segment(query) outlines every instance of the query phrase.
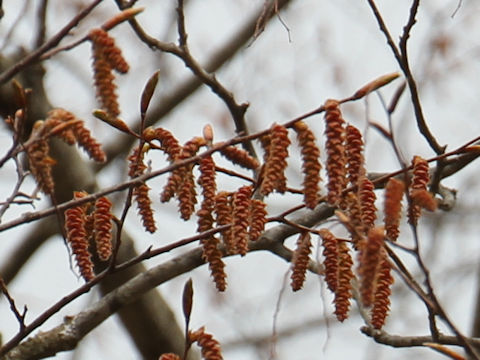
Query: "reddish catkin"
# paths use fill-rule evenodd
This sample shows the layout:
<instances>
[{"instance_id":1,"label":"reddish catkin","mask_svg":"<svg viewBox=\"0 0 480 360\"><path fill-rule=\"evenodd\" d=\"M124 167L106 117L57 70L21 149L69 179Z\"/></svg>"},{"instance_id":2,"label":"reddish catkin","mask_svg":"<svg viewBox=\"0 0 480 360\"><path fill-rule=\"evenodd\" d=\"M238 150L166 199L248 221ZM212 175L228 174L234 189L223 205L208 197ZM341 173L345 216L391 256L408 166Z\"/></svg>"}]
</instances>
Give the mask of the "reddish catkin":
<instances>
[{"instance_id":1,"label":"reddish catkin","mask_svg":"<svg viewBox=\"0 0 480 360\"><path fill-rule=\"evenodd\" d=\"M117 119L120 113L120 108L118 102L118 96L116 92L115 77L112 72L111 66L103 56L99 55L98 51L94 47L93 52L93 64L92 64L94 75L94 85L96 89L96 96L102 108L107 114L108 118L113 119Z\"/></svg>"},{"instance_id":2,"label":"reddish catkin","mask_svg":"<svg viewBox=\"0 0 480 360\"><path fill-rule=\"evenodd\" d=\"M249 235L248 230L250 215L250 199L252 192L252 186L243 186L236 191L233 195L232 201L233 215L232 235L236 245L235 246L237 253L244 257L248 251L248 245Z\"/></svg>"},{"instance_id":3,"label":"reddish catkin","mask_svg":"<svg viewBox=\"0 0 480 360\"><path fill-rule=\"evenodd\" d=\"M89 37L92 42L93 46L98 49L95 51L101 52L106 61L110 64L111 67L120 73L127 73L129 69L129 65L124 58L121 51L115 44L114 40L105 30L98 28L90 30Z\"/></svg>"},{"instance_id":4,"label":"reddish catkin","mask_svg":"<svg viewBox=\"0 0 480 360\"><path fill-rule=\"evenodd\" d=\"M419 156L414 156L412 160L413 174L410 186L410 196L416 192L422 190L426 191L429 180L429 166L427 161ZM421 214L421 207L418 203L417 205L412 198L409 204L408 215L408 219L410 224L416 225Z\"/></svg>"},{"instance_id":5,"label":"reddish catkin","mask_svg":"<svg viewBox=\"0 0 480 360\"><path fill-rule=\"evenodd\" d=\"M351 281L354 276L352 271L353 261L350 255L348 247L344 241L340 241L338 244L338 282L334 300L335 308L335 314L338 320L342 322L347 319L350 306L350 300L352 296L351 291Z\"/></svg>"},{"instance_id":6,"label":"reddish catkin","mask_svg":"<svg viewBox=\"0 0 480 360\"><path fill-rule=\"evenodd\" d=\"M90 131L86 128L84 126L83 122L75 124L72 128L74 132L78 145L83 148L90 158L98 162L102 163L106 161L106 155L101 146L91 135Z\"/></svg>"},{"instance_id":7,"label":"reddish catkin","mask_svg":"<svg viewBox=\"0 0 480 360\"><path fill-rule=\"evenodd\" d=\"M55 185L52 173L52 167L57 162L49 156L49 145L47 140L39 139L29 145L26 149L30 170L36 181L41 191L46 194L53 194ZM43 126L43 123L36 122L34 126Z\"/></svg>"},{"instance_id":8,"label":"reddish catkin","mask_svg":"<svg viewBox=\"0 0 480 360\"><path fill-rule=\"evenodd\" d=\"M329 230L325 229L321 229L320 234L322 241L324 261L325 275L325 280L329 289L334 293L336 293L338 282L338 240Z\"/></svg>"},{"instance_id":9,"label":"reddish catkin","mask_svg":"<svg viewBox=\"0 0 480 360\"><path fill-rule=\"evenodd\" d=\"M111 209L112 205L110 201L105 197L100 197L95 203L95 210L93 215L94 223L94 229L96 249L99 259L103 261L107 261L110 257L112 253L112 217Z\"/></svg>"},{"instance_id":10,"label":"reddish catkin","mask_svg":"<svg viewBox=\"0 0 480 360\"><path fill-rule=\"evenodd\" d=\"M257 159L253 157L246 151L242 149L232 146L228 146L219 150L222 155L233 163L238 165L244 168L253 170L259 167L259 163Z\"/></svg>"},{"instance_id":11,"label":"reddish catkin","mask_svg":"<svg viewBox=\"0 0 480 360\"><path fill-rule=\"evenodd\" d=\"M218 226L229 225L233 224L232 210L231 197L228 192L222 191L217 194L215 198L215 206L216 222ZM235 242L233 238L232 225L221 232L223 242L226 248L227 253L231 254L235 254L237 250Z\"/></svg>"},{"instance_id":12,"label":"reddish catkin","mask_svg":"<svg viewBox=\"0 0 480 360\"><path fill-rule=\"evenodd\" d=\"M384 324L389 311L390 303L391 287L394 281L393 277L391 275L391 265L385 256L380 265L379 270L373 305L371 312L371 320L372 326L376 329L381 329Z\"/></svg>"},{"instance_id":13,"label":"reddish catkin","mask_svg":"<svg viewBox=\"0 0 480 360\"><path fill-rule=\"evenodd\" d=\"M90 158L98 162L106 162L106 155L101 146L91 135L90 131L85 126L84 121L80 120L72 113L66 110L58 108L48 112L47 122L50 121L56 125L63 123L75 121L73 125L58 133L57 136L64 140L67 144L72 145L76 143L82 148L83 148Z\"/></svg>"},{"instance_id":14,"label":"reddish catkin","mask_svg":"<svg viewBox=\"0 0 480 360\"><path fill-rule=\"evenodd\" d=\"M51 123L51 126L54 127L64 122L74 121L78 119L71 113L63 109L59 108L55 108L48 112L47 116L46 123ZM77 142L74 131L69 127L62 131L57 134L56 135L69 145L73 145Z\"/></svg>"},{"instance_id":15,"label":"reddish catkin","mask_svg":"<svg viewBox=\"0 0 480 360\"><path fill-rule=\"evenodd\" d=\"M197 330L189 332L189 338L192 343L196 342L200 348L203 359L208 360L223 360L220 345L217 340L214 339L212 335L205 332L203 327Z\"/></svg>"},{"instance_id":16,"label":"reddish catkin","mask_svg":"<svg viewBox=\"0 0 480 360\"><path fill-rule=\"evenodd\" d=\"M349 191L345 196L344 200L347 208L347 212L349 219L349 224L352 228L349 228L354 246L356 247L358 242L362 237L364 232L362 218L362 214L359 201L357 192Z\"/></svg>"},{"instance_id":17,"label":"reddish catkin","mask_svg":"<svg viewBox=\"0 0 480 360\"><path fill-rule=\"evenodd\" d=\"M372 304L374 293L374 289L379 267L382 257L382 250L385 236L384 233L384 229L380 227L376 227L371 229L370 228L366 242L362 247L359 256L358 272L360 279L360 293L363 305L369 308Z\"/></svg>"},{"instance_id":18,"label":"reddish catkin","mask_svg":"<svg viewBox=\"0 0 480 360\"><path fill-rule=\"evenodd\" d=\"M181 360L180 356L177 355L173 353L165 353L167 354L162 354L159 359L160 360Z\"/></svg>"},{"instance_id":19,"label":"reddish catkin","mask_svg":"<svg viewBox=\"0 0 480 360\"><path fill-rule=\"evenodd\" d=\"M268 157L264 165L263 177L260 189L260 193L266 196L275 190L278 192L282 193L286 191L286 183L285 170L287 166L288 150L288 146L290 145L290 141L288 137L288 130L283 126L275 123L270 130L270 145L268 151Z\"/></svg>"},{"instance_id":20,"label":"reddish catkin","mask_svg":"<svg viewBox=\"0 0 480 360\"><path fill-rule=\"evenodd\" d=\"M438 205L436 200L434 196L428 190L422 189L416 189L412 190L410 195L413 204L420 206L420 207L429 211L434 211L436 210Z\"/></svg>"},{"instance_id":21,"label":"reddish catkin","mask_svg":"<svg viewBox=\"0 0 480 360\"><path fill-rule=\"evenodd\" d=\"M392 241L396 241L398 237L399 233L399 226L401 217L402 201L403 195L405 191L405 186L403 181L394 178L390 178L385 188L384 209L384 224L387 238Z\"/></svg>"},{"instance_id":22,"label":"reddish catkin","mask_svg":"<svg viewBox=\"0 0 480 360\"><path fill-rule=\"evenodd\" d=\"M374 190L374 185L367 177L362 177L359 181L358 197L359 197L361 213L361 217L364 230L364 234L368 234L368 231L374 226L376 218L376 212L377 210L375 205L376 197Z\"/></svg>"},{"instance_id":23,"label":"reddish catkin","mask_svg":"<svg viewBox=\"0 0 480 360\"><path fill-rule=\"evenodd\" d=\"M169 131L163 128L159 128L153 129L148 127L144 132L144 136L146 141L151 141L156 140L160 141L161 148L168 156L168 161L172 162L179 157L181 152L182 148L178 141L173 134Z\"/></svg>"},{"instance_id":24,"label":"reddish catkin","mask_svg":"<svg viewBox=\"0 0 480 360\"><path fill-rule=\"evenodd\" d=\"M302 163L302 169L304 177L303 182L304 203L306 207L313 209L318 204L319 198L319 193L320 189L319 184L321 180L320 175L321 165L319 161L320 155L320 151L316 144L316 140L314 135L305 122L300 121L295 124L293 128L297 135L297 140L301 149Z\"/></svg>"},{"instance_id":25,"label":"reddish catkin","mask_svg":"<svg viewBox=\"0 0 480 360\"><path fill-rule=\"evenodd\" d=\"M251 199L250 204L249 232L249 241L256 241L260 237L264 230L267 221L266 216L267 216L266 205L263 201L256 199Z\"/></svg>"},{"instance_id":26,"label":"reddish catkin","mask_svg":"<svg viewBox=\"0 0 480 360\"><path fill-rule=\"evenodd\" d=\"M203 199L202 208L208 209L211 211L213 211L215 205L216 185L215 177L216 175L215 168L215 164L211 156L207 156L202 158L200 162L199 169L200 175L198 179L198 184L201 186L202 190Z\"/></svg>"},{"instance_id":27,"label":"reddish catkin","mask_svg":"<svg viewBox=\"0 0 480 360\"><path fill-rule=\"evenodd\" d=\"M346 166L345 147L344 143L345 139L345 122L340 111L338 101L329 99L326 102L324 106L326 111L325 116L325 128L326 142L325 146L327 155L326 165L326 169L328 177L327 190L328 188L328 202L333 205L340 205L342 192L346 187Z\"/></svg>"},{"instance_id":28,"label":"reddish catkin","mask_svg":"<svg viewBox=\"0 0 480 360\"><path fill-rule=\"evenodd\" d=\"M151 205L151 201L149 197L149 193L150 189L148 185L142 184L135 187L133 191L133 195L137 204L138 211L142 220L142 223L146 231L153 233L156 231L156 227L155 222L153 215L153 211Z\"/></svg>"},{"instance_id":29,"label":"reddish catkin","mask_svg":"<svg viewBox=\"0 0 480 360\"><path fill-rule=\"evenodd\" d=\"M309 260L309 256L311 252L311 236L309 232L302 232L299 236L297 240L296 248L293 254L292 263L291 286L293 291L297 291L302 288L306 277L306 273L308 266Z\"/></svg>"},{"instance_id":30,"label":"reddish catkin","mask_svg":"<svg viewBox=\"0 0 480 360\"><path fill-rule=\"evenodd\" d=\"M194 210L194 206L196 203L196 198L195 183L192 171L194 166L190 164L175 169L172 171L162 192L161 197L161 202L167 202L176 194L178 195L179 205L182 218L187 219L190 217ZM182 147L180 152L176 149L175 145L172 141L172 157L177 161L185 160L196 155L196 154L202 146L206 145L206 139L199 137L195 137L190 140ZM166 150L167 148L162 141L162 145ZM168 138L173 141L172 137Z\"/></svg>"},{"instance_id":31,"label":"reddish catkin","mask_svg":"<svg viewBox=\"0 0 480 360\"><path fill-rule=\"evenodd\" d=\"M213 236L209 236L200 240L203 252L202 256L206 263L208 263L211 275L218 291L225 291L226 287L226 280L225 265L222 259L222 254L218 247L219 242L217 238ZM198 220L198 231L203 232L212 228L213 224L212 216L210 211L202 208L197 212Z\"/></svg>"},{"instance_id":32,"label":"reddish catkin","mask_svg":"<svg viewBox=\"0 0 480 360\"><path fill-rule=\"evenodd\" d=\"M345 151L346 156L348 175L348 179L351 185L356 186L358 179L365 175L364 160L363 153L363 149L364 145L360 131L353 125L347 125L345 130L346 132L346 153Z\"/></svg>"},{"instance_id":33,"label":"reddish catkin","mask_svg":"<svg viewBox=\"0 0 480 360\"><path fill-rule=\"evenodd\" d=\"M94 278L93 264L91 259L91 255L88 249L89 245L88 240L87 233L85 229L85 221L86 219L85 206L78 206L65 210L65 228L67 237L67 241L70 246L81 275L87 282ZM84 194L77 191L74 195L75 200L84 196Z\"/></svg>"},{"instance_id":34,"label":"reddish catkin","mask_svg":"<svg viewBox=\"0 0 480 360\"><path fill-rule=\"evenodd\" d=\"M148 232L153 233L156 231L156 227L151 206L151 201L149 197L149 192L150 188L144 183L134 187L133 192L133 196L137 204L138 211L140 215L144 227ZM132 178L142 175L147 168L143 160L146 147L139 148L137 146L129 157L129 176Z\"/></svg>"}]
</instances>

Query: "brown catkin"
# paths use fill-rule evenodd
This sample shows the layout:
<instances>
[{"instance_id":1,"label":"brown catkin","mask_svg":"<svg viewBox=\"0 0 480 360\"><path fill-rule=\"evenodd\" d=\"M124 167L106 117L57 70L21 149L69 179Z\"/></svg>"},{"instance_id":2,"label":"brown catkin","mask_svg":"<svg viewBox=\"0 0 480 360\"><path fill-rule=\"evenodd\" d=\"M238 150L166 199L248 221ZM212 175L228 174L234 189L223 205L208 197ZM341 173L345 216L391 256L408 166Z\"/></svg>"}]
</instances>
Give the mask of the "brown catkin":
<instances>
[{"instance_id":1,"label":"brown catkin","mask_svg":"<svg viewBox=\"0 0 480 360\"><path fill-rule=\"evenodd\" d=\"M412 197L412 194L419 193L419 191L427 191L427 187L429 180L429 166L426 160L419 156L414 156L412 160L413 176L410 185L410 197ZM421 214L421 206L411 199L408 210L408 219L410 224L416 225Z\"/></svg>"},{"instance_id":2,"label":"brown catkin","mask_svg":"<svg viewBox=\"0 0 480 360\"><path fill-rule=\"evenodd\" d=\"M205 332L203 327L197 330L189 332L189 338L192 343L196 342L200 348L202 356L204 360L223 360L220 345L217 340L214 339L212 335Z\"/></svg>"},{"instance_id":3,"label":"brown catkin","mask_svg":"<svg viewBox=\"0 0 480 360\"><path fill-rule=\"evenodd\" d=\"M97 47L93 46L93 64L92 64L94 75L94 85L96 89L96 95L101 107L107 114L108 118L113 119L117 119L120 113L120 108L118 102L118 96L116 92L115 76L113 75L111 66L102 54Z\"/></svg>"},{"instance_id":4,"label":"brown catkin","mask_svg":"<svg viewBox=\"0 0 480 360\"><path fill-rule=\"evenodd\" d=\"M293 254L292 263L291 286L293 291L297 291L302 288L306 277L306 273L308 266L309 260L309 256L311 252L311 237L309 232L302 232L299 236L297 240L296 248Z\"/></svg>"},{"instance_id":5,"label":"brown catkin","mask_svg":"<svg viewBox=\"0 0 480 360\"><path fill-rule=\"evenodd\" d=\"M232 230L233 223L231 197L228 192L222 191L217 194L215 198L215 206L216 222L218 226L228 225L232 225L221 232L223 243L225 245L227 253L231 254L235 254L237 251L235 242L233 236Z\"/></svg>"},{"instance_id":6,"label":"brown catkin","mask_svg":"<svg viewBox=\"0 0 480 360\"><path fill-rule=\"evenodd\" d=\"M381 329L384 324L389 311L390 303L391 287L394 281L393 277L391 275L391 266L388 260L384 258L381 263L379 267L379 273L374 297L373 306L371 312L371 320L372 326L376 329Z\"/></svg>"},{"instance_id":7,"label":"brown catkin","mask_svg":"<svg viewBox=\"0 0 480 360\"><path fill-rule=\"evenodd\" d=\"M92 42L94 48L97 48L96 52L101 52L106 61L110 64L111 67L120 73L127 73L129 69L129 65L124 58L120 49L116 45L114 40L105 30L98 28L90 30L89 37Z\"/></svg>"},{"instance_id":8,"label":"brown catkin","mask_svg":"<svg viewBox=\"0 0 480 360\"><path fill-rule=\"evenodd\" d=\"M252 192L252 186L242 186L233 195L232 202L233 216L232 235L235 242L235 246L237 253L244 257L248 251L248 243L249 235L248 230L250 215L250 199Z\"/></svg>"},{"instance_id":9,"label":"brown catkin","mask_svg":"<svg viewBox=\"0 0 480 360\"><path fill-rule=\"evenodd\" d=\"M203 199L202 208L210 209L210 211L213 211L215 205L216 185L215 176L216 178L215 164L211 156L207 156L202 158L200 162L199 169L200 175L198 179L198 184L201 186L202 190Z\"/></svg>"},{"instance_id":10,"label":"brown catkin","mask_svg":"<svg viewBox=\"0 0 480 360\"><path fill-rule=\"evenodd\" d=\"M93 264L89 250L89 246L87 234L85 227L86 215L85 206L77 206L67 209L65 212L65 226L67 241L70 246L81 275L87 282L91 280L95 277L93 269ZM84 194L77 191L74 195L75 200L84 196Z\"/></svg>"},{"instance_id":11,"label":"brown catkin","mask_svg":"<svg viewBox=\"0 0 480 360\"><path fill-rule=\"evenodd\" d=\"M346 134L346 144L345 151L347 164L348 178L349 181L352 186L356 186L358 181L361 177L365 175L364 160L363 153L363 149L364 145L360 131L353 125L347 125L345 130Z\"/></svg>"},{"instance_id":12,"label":"brown catkin","mask_svg":"<svg viewBox=\"0 0 480 360\"><path fill-rule=\"evenodd\" d=\"M61 108L55 108L48 112L45 122L50 124L51 128L62 124L63 123L70 122L78 119L71 113ZM77 141L75 135L75 133L70 126L62 131L55 135L60 138L65 142L70 145L74 145Z\"/></svg>"},{"instance_id":13,"label":"brown catkin","mask_svg":"<svg viewBox=\"0 0 480 360\"><path fill-rule=\"evenodd\" d=\"M316 140L314 135L305 122L300 121L295 124L293 128L297 135L297 140L301 149L302 163L302 169L304 177L303 182L304 203L306 207L313 209L318 203L319 199L320 183L321 179L320 175L321 165L319 161L320 155L320 151L316 144Z\"/></svg>"},{"instance_id":14,"label":"brown catkin","mask_svg":"<svg viewBox=\"0 0 480 360\"><path fill-rule=\"evenodd\" d=\"M159 359L160 360L181 360L180 356L177 355L173 353L165 353L167 354L162 354Z\"/></svg>"},{"instance_id":15,"label":"brown catkin","mask_svg":"<svg viewBox=\"0 0 480 360\"><path fill-rule=\"evenodd\" d=\"M351 281L354 276L352 271L353 261L350 255L348 247L344 241L340 241L338 244L338 282L334 300L335 308L335 314L338 320L342 322L347 319L350 306L350 300L352 296L351 289L352 288Z\"/></svg>"},{"instance_id":16,"label":"brown catkin","mask_svg":"<svg viewBox=\"0 0 480 360\"><path fill-rule=\"evenodd\" d=\"M288 146L290 145L290 141L288 137L288 130L283 126L275 123L270 130L270 143L268 149L268 156L264 165L263 177L260 188L260 193L265 196L274 191L282 193L286 191L286 183L285 170L287 166L288 150Z\"/></svg>"},{"instance_id":17,"label":"brown catkin","mask_svg":"<svg viewBox=\"0 0 480 360\"><path fill-rule=\"evenodd\" d=\"M36 181L41 191L46 194L49 195L53 194L55 185L52 173L53 165L57 162L49 156L49 145L47 140L39 138L29 145L26 149L30 170ZM44 122L42 121L37 121L34 125L32 136L35 134L41 134Z\"/></svg>"},{"instance_id":18,"label":"brown catkin","mask_svg":"<svg viewBox=\"0 0 480 360\"><path fill-rule=\"evenodd\" d=\"M51 126L57 126L63 123L76 122L55 135L66 142L67 144L72 145L76 143L82 148L83 148L90 158L98 162L106 162L106 155L101 146L91 135L90 131L85 126L84 121L77 118L73 113L61 108L56 108L49 112L46 122L51 124Z\"/></svg>"},{"instance_id":19,"label":"brown catkin","mask_svg":"<svg viewBox=\"0 0 480 360\"><path fill-rule=\"evenodd\" d=\"M403 196L405 191L405 186L403 181L394 178L390 178L385 188L384 201L384 224L387 238L392 241L396 241L398 237L399 233L399 226L401 217L402 201Z\"/></svg>"},{"instance_id":20,"label":"brown catkin","mask_svg":"<svg viewBox=\"0 0 480 360\"><path fill-rule=\"evenodd\" d=\"M153 233L156 231L155 221L153 215L153 210L151 207L151 201L149 195L150 188L144 183L133 187L133 197L136 201L138 210L144 227L148 232ZM144 163L144 154L147 147L141 147L143 148L136 147L133 152L129 157L129 170L128 175L132 178L137 177L143 174L147 167Z\"/></svg>"},{"instance_id":21,"label":"brown catkin","mask_svg":"<svg viewBox=\"0 0 480 360\"><path fill-rule=\"evenodd\" d=\"M384 229L380 227L370 228L366 242L360 250L359 255L358 273L360 278L360 293L363 305L366 307L371 307L373 300L375 283L378 273L379 267L382 257L382 252L385 235L384 234Z\"/></svg>"},{"instance_id":22,"label":"brown catkin","mask_svg":"<svg viewBox=\"0 0 480 360\"><path fill-rule=\"evenodd\" d=\"M361 213L361 217L364 230L364 234L366 235L370 229L374 227L376 218L376 212L377 210L375 205L376 197L374 190L374 185L367 177L362 177L359 181L358 197L359 197Z\"/></svg>"},{"instance_id":23,"label":"brown catkin","mask_svg":"<svg viewBox=\"0 0 480 360\"><path fill-rule=\"evenodd\" d=\"M94 229L96 249L99 259L103 261L107 261L110 257L112 253L112 217L111 209L112 205L110 201L106 197L102 197L96 200L95 206L95 210L93 215L94 223Z\"/></svg>"},{"instance_id":24,"label":"brown catkin","mask_svg":"<svg viewBox=\"0 0 480 360\"><path fill-rule=\"evenodd\" d=\"M211 275L218 291L225 291L226 287L226 280L225 265L222 259L222 252L218 249L219 241L215 236L209 236L200 240L200 244L202 245L203 254L203 258L207 264L208 263ZM205 209L201 209L197 212L198 220L198 231L203 232L212 228L213 224L213 219L210 211Z\"/></svg>"},{"instance_id":25,"label":"brown catkin","mask_svg":"<svg viewBox=\"0 0 480 360\"><path fill-rule=\"evenodd\" d=\"M247 169L255 169L259 167L259 163L257 159L253 157L246 151L242 149L232 146L228 146L223 148L219 151L222 155L233 163L238 165Z\"/></svg>"},{"instance_id":26,"label":"brown catkin","mask_svg":"<svg viewBox=\"0 0 480 360\"><path fill-rule=\"evenodd\" d=\"M326 111L325 116L325 128L326 142L325 146L327 155L326 166L326 170L328 177L327 190L328 188L328 202L332 205L340 206L342 193L346 186L346 167L345 144L345 121L343 120L338 101L329 99L324 106Z\"/></svg>"},{"instance_id":27,"label":"brown catkin","mask_svg":"<svg viewBox=\"0 0 480 360\"><path fill-rule=\"evenodd\" d=\"M349 222L350 227L348 229L350 230L351 234L352 241L355 247L362 237L364 233L362 218L362 213L358 196L358 192L349 191L345 196L344 200L347 208L347 213L350 221Z\"/></svg>"},{"instance_id":28,"label":"brown catkin","mask_svg":"<svg viewBox=\"0 0 480 360\"><path fill-rule=\"evenodd\" d=\"M267 216L266 205L263 201L256 199L251 199L250 204L249 232L249 241L256 241L260 237L264 230L267 221L266 216Z\"/></svg>"},{"instance_id":29,"label":"brown catkin","mask_svg":"<svg viewBox=\"0 0 480 360\"><path fill-rule=\"evenodd\" d=\"M338 282L338 240L329 230L325 229L320 229L320 235L322 239L323 252L322 253L324 257L325 280L330 291L336 293Z\"/></svg>"}]
</instances>

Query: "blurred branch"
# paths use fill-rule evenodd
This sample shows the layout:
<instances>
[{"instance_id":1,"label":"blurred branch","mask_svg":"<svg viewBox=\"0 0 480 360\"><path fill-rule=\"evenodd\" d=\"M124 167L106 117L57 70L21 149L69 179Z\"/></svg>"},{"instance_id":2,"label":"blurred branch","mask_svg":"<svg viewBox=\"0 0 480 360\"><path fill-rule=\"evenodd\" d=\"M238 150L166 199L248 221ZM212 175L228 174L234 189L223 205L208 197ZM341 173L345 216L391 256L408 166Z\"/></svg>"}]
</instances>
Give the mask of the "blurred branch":
<instances>
[{"instance_id":1,"label":"blurred branch","mask_svg":"<svg viewBox=\"0 0 480 360\"><path fill-rule=\"evenodd\" d=\"M19 72L25 68L35 63L43 53L56 46L73 28L77 26L79 22L85 18L94 8L100 4L104 0L96 0L80 12L66 25L49 40L41 46L26 56L11 67L0 74L0 84L5 83L14 77Z\"/></svg>"}]
</instances>

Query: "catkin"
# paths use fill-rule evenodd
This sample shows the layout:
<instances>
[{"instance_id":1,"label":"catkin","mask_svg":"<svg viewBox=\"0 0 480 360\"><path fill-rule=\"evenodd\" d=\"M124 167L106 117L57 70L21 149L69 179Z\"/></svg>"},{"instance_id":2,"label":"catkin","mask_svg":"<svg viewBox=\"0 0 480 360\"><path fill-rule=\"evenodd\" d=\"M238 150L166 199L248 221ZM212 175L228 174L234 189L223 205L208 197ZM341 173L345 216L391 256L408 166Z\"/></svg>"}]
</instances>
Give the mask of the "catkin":
<instances>
[{"instance_id":1,"label":"catkin","mask_svg":"<svg viewBox=\"0 0 480 360\"><path fill-rule=\"evenodd\" d=\"M320 229L320 235L322 239L323 252L322 253L324 257L325 280L330 291L334 293L336 292L338 283L338 240L329 230L325 229Z\"/></svg>"},{"instance_id":2,"label":"catkin","mask_svg":"<svg viewBox=\"0 0 480 360\"><path fill-rule=\"evenodd\" d=\"M416 225L421 214L421 206L414 201L415 197L419 197L419 193L427 191L427 187L429 180L429 166L427 161L419 156L414 156L412 160L413 174L410 186L410 196L412 201L410 201L408 211L408 219L410 224Z\"/></svg>"},{"instance_id":3,"label":"catkin","mask_svg":"<svg viewBox=\"0 0 480 360\"><path fill-rule=\"evenodd\" d=\"M288 150L288 146L290 145L290 141L288 137L288 130L280 124L274 124L270 131L270 143L268 147L268 156L264 165L263 177L260 188L260 193L265 196L274 191L282 193L286 191L286 178L284 173L287 166Z\"/></svg>"},{"instance_id":4,"label":"catkin","mask_svg":"<svg viewBox=\"0 0 480 360\"><path fill-rule=\"evenodd\" d=\"M293 291L297 291L302 288L306 277L306 272L308 267L309 257L311 250L311 237L309 232L302 232L299 236L297 240L296 248L293 254L292 263L291 286Z\"/></svg>"},{"instance_id":5,"label":"catkin","mask_svg":"<svg viewBox=\"0 0 480 360\"><path fill-rule=\"evenodd\" d=\"M380 263L382 258L382 252L385 235L384 234L384 229L380 227L370 228L366 242L361 248L359 255L358 271L360 279L360 293L363 305L369 308L372 304L374 295L375 285Z\"/></svg>"},{"instance_id":6,"label":"catkin","mask_svg":"<svg viewBox=\"0 0 480 360\"><path fill-rule=\"evenodd\" d=\"M321 179L320 175L321 165L319 161L320 151L316 144L314 135L305 122L301 121L295 123L293 128L297 135L297 140L301 149L303 176L304 174L303 184L304 202L306 207L313 209L318 203L319 199L320 183Z\"/></svg>"},{"instance_id":7,"label":"catkin","mask_svg":"<svg viewBox=\"0 0 480 360\"><path fill-rule=\"evenodd\" d=\"M232 234L234 240L237 253L244 257L248 251L248 245L249 235L248 230L250 215L250 199L252 191L252 186L243 186L236 191L233 195L232 202L233 217Z\"/></svg>"},{"instance_id":8,"label":"catkin","mask_svg":"<svg viewBox=\"0 0 480 360\"><path fill-rule=\"evenodd\" d=\"M212 335L205 332L203 327L197 330L189 332L189 338L192 343L195 342L197 343L201 350L201 353L204 360L223 360L220 345L217 340L214 339Z\"/></svg>"},{"instance_id":9,"label":"catkin","mask_svg":"<svg viewBox=\"0 0 480 360\"><path fill-rule=\"evenodd\" d=\"M352 271L353 261L350 255L347 244L343 241L339 241L338 244L338 282L334 300L335 308L335 314L338 320L342 322L347 319L350 306L350 300L352 296L351 291L351 281L354 276Z\"/></svg>"},{"instance_id":10,"label":"catkin","mask_svg":"<svg viewBox=\"0 0 480 360\"><path fill-rule=\"evenodd\" d=\"M70 246L81 275L87 282L93 279L95 276L93 269L93 264L89 250L89 246L87 232L85 228L86 217L85 206L76 206L65 210L65 226L67 241ZM85 194L80 192L76 192L73 197L77 199L85 196Z\"/></svg>"},{"instance_id":11,"label":"catkin","mask_svg":"<svg viewBox=\"0 0 480 360\"><path fill-rule=\"evenodd\" d=\"M385 257L381 263L379 269L379 273L374 297L373 306L371 312L371 320L372 326L376 329L381 329L384 324L389 311L390 303L391 287L394 281L393 277L391 275L391 265Z\"/></svg>"},{"instance_id":12,"label":"catkin","mask_svg":"<svg viewBox=\"0 0 480 360\"><path fill-rule=\"evenodd\" d=\"M405 186L403 182L394 178L390 178L385 188L384 201L384 220L386 235L388 239L392 241L396 241L398 237L399 233L399 227L401 215L402 204L402 200L405 189Z\"/></svg>"},{"instance_id":13,"label":"catkin","mask_svg":"<svg viewBox=\"0 0 480 360\"><path fill-rule=\"evenodd\" d=\"M94 227L95 241L98 258L103 261L107 261L110 257L112 253L112 215L111 210L112 204L106 197L102 197L96 200L95 206L95 210L93 215Z\"/></svg>"},{"instance_id":14,"label":"catkin","mask_svg":"<svg viewBox=\"0 0 480 360\"><path fill-rule=\"evenodd\" d=\"M328 202L332 205L340 206L342 198L342 193L346 186L346 174L345 137L345 121L343 120L338 101L334 100L327 100L324 106L326 111L325 116L325 128L326 142L325 146L327 155L326 168L328 179L327 187L328 191Z\"/></svg>"}]
</instances>

